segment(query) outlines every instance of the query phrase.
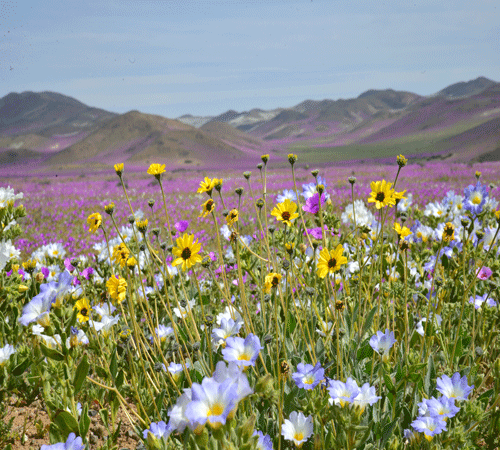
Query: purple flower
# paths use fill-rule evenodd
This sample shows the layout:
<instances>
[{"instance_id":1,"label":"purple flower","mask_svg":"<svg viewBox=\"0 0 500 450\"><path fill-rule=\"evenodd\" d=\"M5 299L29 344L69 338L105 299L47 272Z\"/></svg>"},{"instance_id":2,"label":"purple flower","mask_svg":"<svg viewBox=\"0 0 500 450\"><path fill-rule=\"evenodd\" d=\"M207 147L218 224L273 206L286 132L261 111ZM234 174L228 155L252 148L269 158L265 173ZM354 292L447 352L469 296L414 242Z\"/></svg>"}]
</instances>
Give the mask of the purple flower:
<instances>
[{"instance_id":1,"label":"purple flower","mask_svg":"<svg viewBox=\"0 0 500 450\"><path fill-rule=\"evenodd\" d=\"M238 337L228 337L226 340L226 347L222 351L223 356L225 361L230 362L234 361L241 367L254 365L262 347L259 338L253 334L249 334L245 339Z\"/></svg>"},{"instance_id":2,"label":"purple flower","mask_svg":"<svg viewBox=\"0 0 500 450\"><path fill-rule=\"evenodd\" d=\"M72 272L76 269L75 268L71 263L70 258L66 258L64 261L64 265L67 271L71 273Z\"/></svg>"},{"instance_id":3,"label":"purple flower","mask_svg":"<svg viewBox=\"0 0 500 450\"><path fill-rule=\"evenodd\" d=\"M313 238L318 240L322 239L322 232L321 227L317 227L317 228L308 229L306 230L308 231L304 232L304 237L307 233L308 234L313 237ZM326 231L328 231L328 228L325 224L324 229Z\"/></svg>"},{"instance_id":4,"label":"purple flower","mask_svg":"<svg viewBox=\"0 0 500 450\"><path fill-rule=\"evenodd\" d=\"M44 276L44 278L48 278L49 274L50 274L50 270L48 268L44 267L42 267L41 270L41 272Z\"/></svg>"},{"instance_id":5,"label":"purple flower","mask_svg":"<svg viewBox=\"0 0 500 450\"><path fill-rule=\"evenodd\" d=\"M476 273L477 278L482 280L486 280L492 275L492 271L489 267L483 266L482 268L477 270Z\"/></svg>"},{"instance_id":6,"label":"purple flower","mask_svg":"<svg viewBox=\"0 0 500 450\"><path fill-rule=\"evenodd\" d=\"M488 190L486 186L481 184L481 183L478 179L476 186L470 185L465 189L464 193L465 197L463 209L467 210L476 215L481 213L486 200L488 196Z\"/></svg>"},{"instance_id":7,"label":"purple flower","mask_svg":"<svg viewBox=\"0 0 500 450\"><path fill-rule=\"evenodd\" d=\"M307 199L305 205L302 206L303 210L312 214L314 214L318 213L319 209L319 193L315 193ZM321 204L324 205L325 201L325 196L324 192L321 196Z\"/></svg>"},{"instance_id":8,"label":"purple flower","mask_svg":"<svg viewBox=\"0 0 500 450\"><path fill-rule=\"evenodd\" d=\"M445 397L449 398L453 398L457 400L467 400L467 397L474 387L474 385L470 386L468 384L467 377L465 376L461 378L459 372L456 372L451 379L446 375L444 375L437 379L437 390L442 393Z\"/></svg>"},{"instance_id":9,"label":"purple flower","mask_svg":"<svg viewBox=\"0 0 500 450\"><path fill-rule=\"evenodd\" d=\"M82 276L88 280L89 280L91 274L92 275L94 273L94 269L92 267L88 267L84 269L80 274Z\"/></svg>"},{"instance_id":10,"label":"purple flower","mask_svg":"<svg viewBox=\"0 0 500 450\"><path fill-rule=\"evenodd\" d=\"M292 377L298 387L309 390L313 389L316 386L323 380L324 376L324 370L318 361L315 366L308 364L299 363L297 366L297 372L293 373Z\"/></svg>"},{"instance_id":11,"label":"purple flower","mask_svg":"<svg viewBox=\"0 0 500 450\"><path fill-rule=\"evenodd\" d=\"M179 233L183 233L189 226L189 221L183 220L180 221L175 223L174 227Z\"/></svg>"}]
</instances>

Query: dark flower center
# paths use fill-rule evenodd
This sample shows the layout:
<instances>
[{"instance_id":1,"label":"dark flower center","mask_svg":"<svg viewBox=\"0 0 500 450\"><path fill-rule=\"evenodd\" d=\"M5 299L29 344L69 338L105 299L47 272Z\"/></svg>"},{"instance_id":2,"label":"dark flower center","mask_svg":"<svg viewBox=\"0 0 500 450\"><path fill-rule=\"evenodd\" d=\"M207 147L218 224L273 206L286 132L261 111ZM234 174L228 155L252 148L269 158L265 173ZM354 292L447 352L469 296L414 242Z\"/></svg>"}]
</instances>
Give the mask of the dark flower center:
<instances>
[{"instance_id":1,"label":"dark flower center","mask_svg":"<svg viewBox=\"0 0 500 450\"><path fill-rule=\"evenodd\" d=\"M184 260L188 260L191 256L191 251L189 247L187 247L182 251L181 256Z\"/></svg>"},{"instance_id":2,"label":"dark flower center","mask_svg":"<svg viewBox=\"0 0 500 450\"><path fill-rule=\"evenodd\" d=\"M284 221L288 221L290 218L290 212L286 211L285 210L282 214L282 218Z\"/></svg>"},{"instance_id":3,"label":"dark flower center","mask_svg":"<svg viewBox=\"0 0 500 450\"><path fill-rule=\"evenodd\" d=\"M333 268L335 267L337 263L335 258L333 258L328 261L328 266L329 268Z\"/></svg>"},{"instance_id":4,"label":"dark flower center","mask_svg":"<svg viewBox=\"0 0 500 450\"><path fill-rule=\"evenodd\" d=\"M212 208L214 202L212 201L208 201L210 202L207 202L206 206L206 210L209 212L211 212Z\"/></svg>"},{"instance_id":5,"label":"dark flower center","mask_svg":"<svg viewBox=\"0 0 500 450\"><path fill-rule=\"evenodd\" d=\"M276 277L273 277L272 284L273 287L275 287L279 284L279 280L278 277L274 276Z\"/></svg>"},{"instance_id":6,"label":"dark flower center","mask_svg":"<svg viewBox=\"0 0 500 450\"><path fill-rule=\"evenodd\" d=\"M231 213L230 218L232 220L234 220L237 216L237 214L235 213Z\"/></svg>"},{"instance_id":7,"label":"dark flower center","mask_svg":"<svg viewBox=\"0 0 500 450\"><path fill-rule=\"evenodd\" d=\"M450 236L453 234L454 229L450 227L446 227L445 229L445 233Z\"/></svg>"},{"instance_id":8,"label":"dark flower center","mask_svg":"<svg viewBox=\"0 0 500 450\"><path fill-rule=\"evenodd\" d=\"M88 314L88 310L86 308L82 308L80 312L82 314L80 315L87 316Z\"/></svg>"},{"instance_id":9,"label":"dark flower center","mask_svg":"<svg viewBox=\"0 0 500 450\"><path fill-rule=\"evenodd\" d=\"M376 200L380 202L383 202L385 198L385 194L382 192L378 192L376 196Z\"/></svg>"}]
</instances>

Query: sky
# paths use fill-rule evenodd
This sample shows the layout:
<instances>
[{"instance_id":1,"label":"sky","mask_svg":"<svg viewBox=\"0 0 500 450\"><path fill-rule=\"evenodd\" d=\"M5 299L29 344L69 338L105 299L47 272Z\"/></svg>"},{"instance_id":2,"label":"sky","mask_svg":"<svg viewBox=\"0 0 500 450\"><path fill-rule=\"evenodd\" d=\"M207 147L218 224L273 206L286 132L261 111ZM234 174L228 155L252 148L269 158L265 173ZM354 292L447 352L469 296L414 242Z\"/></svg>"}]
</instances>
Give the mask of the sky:
<instances>
[{"instance_id":1,"label":"sky","mask_svg":"<svg viewBox=\"0 0 500 450\"><path fill-rule=\"evenodd\" d=\"M213 116L231 109L242 111L291 107L305 100L352 98L369 89L391 89L408 91L423 95L431 95L451 84L481 76L500 81L500 3L496 0L131 0L92 0L0 1L0 98L11 92L36 91L52 91L73 97L88 105L119 113L134 110L174 118L185 114Z\"/></svg>"}]
</instances>

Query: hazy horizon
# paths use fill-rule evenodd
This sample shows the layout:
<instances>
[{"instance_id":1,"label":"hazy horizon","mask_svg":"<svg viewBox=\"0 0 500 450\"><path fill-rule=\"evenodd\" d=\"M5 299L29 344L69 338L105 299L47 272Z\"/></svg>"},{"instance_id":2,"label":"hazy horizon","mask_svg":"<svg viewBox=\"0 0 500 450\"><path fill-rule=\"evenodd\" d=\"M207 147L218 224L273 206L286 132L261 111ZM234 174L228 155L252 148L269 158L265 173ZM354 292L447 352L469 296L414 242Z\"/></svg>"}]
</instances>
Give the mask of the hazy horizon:
<instances>
[{"instance_id":1,"label":"hazy horizon","mask_svg":"<svg viewBox=\"0 0 500 450\"><path fill-rule=\"evenodd\" d=\"M463 0L438 3L422 0L403 5L395 0L376 3L367 1L334 3L329 0L192 0L178 1L110 0L69 3L55 0L47 4L27 0L22 2L5 1L0 4L0 23L4 31L0 36L0 98L11 92L36 91L52 91L73 97L88 105L119 113L134 110L173 118L185 115L218 115L228 110L247 111L255 108L270 109L293 106L307 99L317 100L355 97L369 89L387 89L404 90L423 95L431 95L451 84L484 76L498 82L500 71L500 12L494 1L485 0L471 4Z\"/></svg>"}]
</instances>

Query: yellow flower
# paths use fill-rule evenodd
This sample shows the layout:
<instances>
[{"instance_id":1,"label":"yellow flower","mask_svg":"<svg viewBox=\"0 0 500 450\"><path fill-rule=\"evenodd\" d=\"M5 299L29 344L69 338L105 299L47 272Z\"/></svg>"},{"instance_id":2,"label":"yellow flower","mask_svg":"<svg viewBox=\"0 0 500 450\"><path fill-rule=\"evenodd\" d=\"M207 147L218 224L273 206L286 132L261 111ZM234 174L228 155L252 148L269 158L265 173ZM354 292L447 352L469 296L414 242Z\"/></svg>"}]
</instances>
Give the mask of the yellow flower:
<instances>
[{"instance_id":1,"label":"yellow flower","mask_svg":"<svg viewBox=\"0 0 500 450\"><path fill-rule=\"evenodd\" d=\"M130 252L126 245L123 243L121 243L115 246L114 245L113 252L111 258L112 261L114 261L122 267L124 267L130 254Z\"/></svg>"},{"instance_id":2,"label":"yellow flower","mask_svg":"<svg viewBox=\"0 0 500 450\"><path fill-rule=\"evenodd\" d=\"M453 240L454 238L454 232L455 228L453 224L451 222L447 222L445 225L442 236L443 241L445 242L449 242Z\"/></svg>"},{"instance_id":3,"label":"yellow flower","mask_svg":"<svg viewBox=\"0 0 500 450\"><path fill-rule=\"evenodd\" d=\"M496 210L498 211L495 211L495 216L496 220L500 223L500 210Z\"/></svg>"},{"instance_id":4,"label":"yellow flower","mask_svg":"<svg viewBox=\"0 0 500 450\"><path fill-rule=\"evenodd\" d=\"M318 267L317 274L320 278L325 278L328 273L333 273L339 270L342 265L347 263L347 257L342 256L343 248L340 243L336 248L337 249L329 251L326 247L320 252L319 259L317 266Z\"/></svg>"},{"instance_id":5,"label":"yellow flower","mask_svg":"<svg viewBox=\"0 0 500 450\"><path fill-rule=\"evenodd\" d=\"M381 180L383 181L371 182L371 187L372 191L368 200L368 202L376 202L376 208L379 209L386 206L393 207L395 204L394 190L391 187L392 183ZM399 198L403 198L402 195L405 192L402 192Z\"/></svg>"},{"instance_id":6,"label":"yellow flower","mask_svg":"<svg viewBox=\"0 0 500 450\"><path fill-rule=\"evenodd\" d=\"M133 257L129 257L131 258L128 258L126 263L129 268L132 269L137 265L137 260Z\"/></svg>"},{"instance_id":7,"label":"yellow flower","mask_svg":"<svg viewBox=\"0 0 500 450\"><path fill-rule=\"evenodd\" d=\"M223 181L223 179L220 179L214 178L212 181L213 186L216 190L220 192L222 187Z\"/></svg>"},{"instance_id":8,"label":"yellow flower","mask_svg":"<svg viewBox=\"0 0 500 450\"><path fill-rule=\"evenodd\" d=\"M201 205L202 207L202 211L199 217L204 217L213 211L214 211L215 207L215 202L211 199L209 199Z\"/></svg>"},{"instance_id":9,"label":"yellow flower","mask_svg":"<svg viewBox=\"0 0 500 450\"><path fill-rule=\"evenodd\" d=\"M176 241L177 247L173 248L172 252L177 258L172 262L172 266L176 266L182 264L182 270L186 270L190 268L197 263L202 262L202 257L198 254L201 248L201 244L199 244L197 239L194 243L194 235L189 235L186 233L181 237L177 238Z\"/></svg>"},{"instance_id":10,"label":"yellow flower","mask_svg":"<svg viewBox=\"0 0 500 450\"><path fill-rule=\"evenodd\" d=\"M270 293L273 287L277 287L281 280L282 276L281 274L275 273L269 273L265 278L264 288L264 292L266 293Z\"/></svg>"},{"instance_id":11,"label":"yellow flower","mask_svg":"<svg viewBox=\"0 0 500 450\"><path fill-rule=\"evenodd\" d=\"M407 159L401 154L397 156L397 162L400 167L403 167L407 165Z\"/></svg>"},{"instance_id":12,"label":"yellow flower","mask_svg":"<svg viewBox=\"0 0 500 450\"><path fill-rule=\"evenodd\" d=\"M124 170L124 163L118 163L120 164L115 164L114 167L115 171L118 176L121 176Z\"/></svg>"},{"instance_id":13,"label":"yellow flower","mask_svg":"<svg viewBox=\"0 0 500 450\"><path fill-rule=\"evenodd\" d=\"M138 229L141 233L145 233L147 229L148 224L148 220L147 218L142 221L138 220L136 221L136 225Z\"/></svg>"},{"instance_id":14,"label":"yellow flower","mask_svg":"<svg viewBox=\"0 0 500 450\"><path fill-rule=\"evenodd\" d=\"M98 230L102 223L102 217L100 213L96 212L88 216L87 221L87 222L89 226L89 232L94 233Z\"/></svg>"},{"instance_id":15,"label":"yellow flower","mask_svg":"<svg viewBox=\"0 0 500 450\"><path fill-rule=\"evenodd\" d=\"M212 180L205 176L204 181L200 182L200 186L197 191L199 193L207 192L209 196L210 195L215 185L214 181L218 179L216 179Z\"/></svg>"},{"instance_id":16,"label":"yellow flower","mask_svg":"<svg viewBox=\"0 0 500 450\"><path fill-rule=\"evenodd\" d=\"M395 222L397 223L394 223L394 229L401 239L403 239L408 236L412 234L412 232L405 226L401 227L399 223Z\"/></svg>"},{"instance_id":17,"label":"yellow flower","mask_svg":"<svg viewBox=\"0 0 500 450\"><path fill-rule=\"evenodd\" d=\"M238 221L239 215L238 210L236 209L232 209L228 214L226 217L226 221L228 226L231 227L234 223Z\"/></svg>"},{"instance_id":18,"label":"yellow flower","mask_svg":"<svg viewBox=\"0 0 500 450\"><path fill-rule=\"evenodd\" d=\"M85 322L89 320L90 316L90 305L87 298L83 298L79 300L75 304L74 308L78 309L78 311L77 318L79 322Z\"/></svg>"},{"instance_id":19,"label":"yellow flower","mask_svg":"<svg viewBox=\"0 0 500 450\"><path fill-rule=\"evenodd\" d=\"M121 303L125 298L126 294L127 282L122 277L112 276L106 283L106 287L111 298L119 303Z\"/></svg>"},{"instance_id":20,"label":"yellow flower","mask_svg":"<svg viewBox=\"0 0 500 450\"><path fill-rule=\"evenodd\" d=\"M158 176L165 172L165 165L155 164L151 164L147 171L147 173L151 175Z\"/></svg>"},{"instance_id":21,"label":"yellow flower","mask_svg":"<svg viewBox=\"0 0 500 450\"><path fill-rule=\"evenodd\" d=\"M281 203L278 203L272 211L271 215L275 216L277 220L282 222L291 227L291 221L300 216L296 212L297 208L297 204L289 199L285 199L285 201Z\"/></svg>"}]
</instances>

